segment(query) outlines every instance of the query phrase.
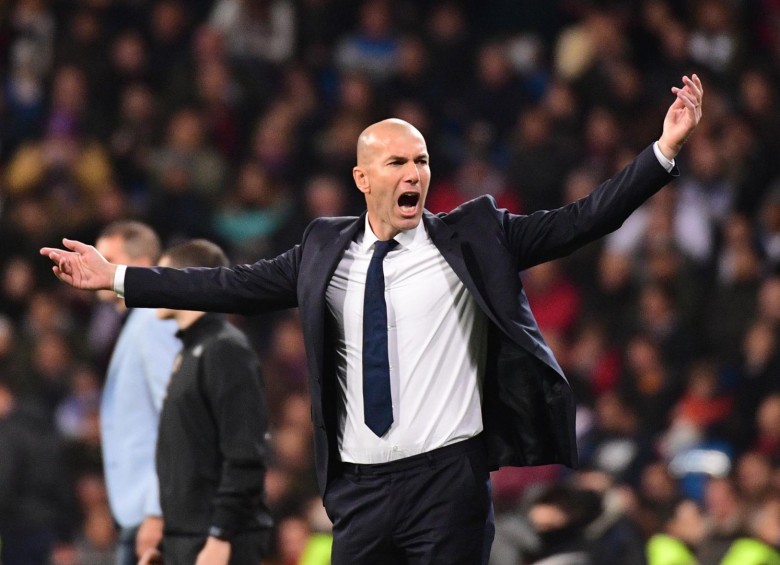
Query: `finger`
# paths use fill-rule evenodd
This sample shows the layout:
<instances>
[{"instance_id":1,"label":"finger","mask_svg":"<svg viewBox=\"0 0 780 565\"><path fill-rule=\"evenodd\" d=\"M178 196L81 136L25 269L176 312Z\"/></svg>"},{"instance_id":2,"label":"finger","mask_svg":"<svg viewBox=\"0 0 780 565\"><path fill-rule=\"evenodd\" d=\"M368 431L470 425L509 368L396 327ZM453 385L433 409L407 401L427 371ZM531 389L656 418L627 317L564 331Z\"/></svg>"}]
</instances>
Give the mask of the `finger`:
<instances>
[{"instance_id":1,"label":"finger","mask_svg":"<svg viewBox=\"0 0 780 565\"><path fill-rule=\"evenodd\" d=\"M673 103L672 102L672 106L678 106L683 103L678 94L678 93L682 90L677 87L672 87L671 90L674 95L675 93L675 99Z\"/></svg>"},{"instance_id":2,"label":"finger","mask_svg":"<svg viewBox=\"0 0 780 565\"><path fill-rule=\"evenodd\" d=\"M699 97L696 93L690 86L687 85L680 89L680 90L685 93L689 96L691 100L693 100L696 105L699 105L700 103Z\"/></svg>"},{"instance_id":3,"label":"finger","mask_svg":"<svg viewBox=\"0 0 780 565\"><path fill-rule=\"evenodd\" d=\"M694 111L697 106L697 102L693 96L688 92L683 89L675 88L675 93L678 99L682 101L685 106Z\"/></svg>"},{"instance_id":4,"label":"finger","mask_svg":"<svg viewBox=\"0 0 780 565\"><path fill-rule=\"evenodd\" d=\"M702 97L702 91L700 87L700 84L698 85L691 79L686 76L683 77L683 81L688 88L690 88L698 99Z\"/></svg>"},{"instance_id":5,"label":"finger","mask_svg":"<svg viewBox=\"0 0 780 565\"><path fill-rule=\"evenodd\" d=\"M54 266L53 265L52 270L55 276L60 280L64 282L69 283L72 278L64 273L58 266Z\"/></svg>"},{"instance_id":6,"label":"finger","mask_svg":"<svg viewBox=\"0 0 780 565\"><path fill-rule=\"evenodd\" d=\"M68 252L63 251L59 249L53 248L42 248L40 251L41 255L45 256L52 260L52 261L56 263L60 261Z\"/></svg>"},{"instance_id":7,"label":"finger","mask_svg":"<svg viewBox=\"0 0 780 565\"><path fill-rule=\"evenodd\" d=\"M63 245L69 249L78 253L83 254L89 250L90 246L76 240L71 240L63 237Z\"/></svg>"},{"instance_id":8,"label":"finger","mask_svg":"<svg viewBox=\"0 0 780 565\"><path fill-rule=\"evenodd\" d=\"M73 267L67 256L63 255L58 257L56 261L55 261L60 272L64 274L69 275L73 273Z\"/></svg>"},{"instance_id":9,"label":"finger","mask_svg":"<svg viewBox=\"0 0 780 565\"><path fill-rule=\"evenodd\" d=\"M686 108L695 114L698 109L698 105L695 100L688 96L682 94L678 94L678 96L683 102Z\"/></svg>"},{"instance_id":10,"label":"finger","mask_svg":"<svg viewBox=\"0 0 780 565\"><path fill-rule=\"evenodd\" d=\"M697 86L699 90L701 96L703 97L703 94L704 90L703 85L698 75L693 73L692 78L694 82Z\"/></svg>"},{"instance_id":11,"label":"finger","mask_svg":"<svg viewBox=\"0 0 780 565\"><path fill-rule=\"evenodd\" d=\"M696 107L700 107L702 102L702 96L695 84L691 80L686 78L686 85L683 89L689 94L690 94L695 103Z\"/></svg>"},{"instance_id":12,"label":"finger","mask_svg":"<svg viewBox=\"0 0 780 565\"><path fill-rule=\"evenodd\" d=\"M672 87L672 92L675 94L676 98L672 105L674 108L680 109L683 107L688 107L687 101L690 100L690 95L685 92L685 90L677 87Z\"/></svg>"},{"instance_id":13,"label":"finger","mask_svg":"<svg viewBox=\"0 0 780 565\"><path fill-rule=\"evenodd\" d=\"M672 86L672 92L679 96L680 93L684 93L682 94L689 96L692 100L696 96L692 93L690 89L686 87L680 88L676 86Z\"/></svg>"}]
</instances>

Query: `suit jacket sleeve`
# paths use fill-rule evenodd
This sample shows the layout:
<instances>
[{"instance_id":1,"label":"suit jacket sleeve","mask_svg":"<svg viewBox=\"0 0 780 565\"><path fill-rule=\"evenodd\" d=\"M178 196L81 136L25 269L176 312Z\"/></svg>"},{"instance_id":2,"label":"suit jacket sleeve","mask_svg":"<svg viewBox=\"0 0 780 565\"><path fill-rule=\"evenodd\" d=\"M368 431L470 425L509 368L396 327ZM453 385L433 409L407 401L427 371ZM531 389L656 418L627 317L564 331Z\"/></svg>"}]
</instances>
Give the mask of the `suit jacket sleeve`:
<instances>
[{"instance_id":1,"label":"suit jacket sleeve","mask_svg":"<svg viewBox=\"0 0 780 565\"><path fill-rule=\"evenodd\" d=\"M669 174L659 162L650 145L615 176L599 185L590 195L566 206L552 211L538 211L528 215L516 215L503 210L500 220L510 246L518 256L521 270L537 264L567 255L582 246L619 228L630 214L679 173L675 167Z\"/></svg>"},{"instance_id":2,"label":"suit jacket sleeve","mask_svg":"<svg viewBox=\"0 0 780 565\"><path fill-rule=\"evenodd\" d=\"M129 307L162 307L197 311L251 314L297 306L297 285L302 243L273 259L259 261L255 263L221 268L193 268L179 269L159 267L147 268L128 266L125 277L125 301Z\"/></svg>"}]
</instances>

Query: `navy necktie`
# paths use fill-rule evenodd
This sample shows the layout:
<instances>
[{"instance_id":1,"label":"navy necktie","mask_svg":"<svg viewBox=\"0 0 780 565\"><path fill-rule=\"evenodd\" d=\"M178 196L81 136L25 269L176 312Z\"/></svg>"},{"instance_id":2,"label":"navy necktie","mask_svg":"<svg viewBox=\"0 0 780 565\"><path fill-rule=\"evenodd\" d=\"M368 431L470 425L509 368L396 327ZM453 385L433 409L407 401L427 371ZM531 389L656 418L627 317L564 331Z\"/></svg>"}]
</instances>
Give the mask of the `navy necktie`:
<instances>
[{"instance_id":1,"label":"navy necktie","mask_svg":"<svg viewBox=\"0 0 780 565\"><path fill-rule=\"evenodd\" d=\"M397 241L391 239L387 241L377 241L368 269L365 286L363 318L363 386L364 420L366 425L380 438L389 428L393 421L388 352L387 317L383 264L384 256L397 245Z\"/></svg>"}]
</instances>

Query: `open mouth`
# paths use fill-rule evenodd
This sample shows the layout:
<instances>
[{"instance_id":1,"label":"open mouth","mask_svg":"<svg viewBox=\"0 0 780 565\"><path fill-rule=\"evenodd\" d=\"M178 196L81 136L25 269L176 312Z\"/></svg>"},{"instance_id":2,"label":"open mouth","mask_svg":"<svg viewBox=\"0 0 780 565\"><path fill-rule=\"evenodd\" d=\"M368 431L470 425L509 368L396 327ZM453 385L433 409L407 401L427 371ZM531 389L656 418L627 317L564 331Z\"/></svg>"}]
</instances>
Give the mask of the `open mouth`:
<instances>
[{"instance_id":1,"label":"open mouth","mask_svg":"<svg viewBox=\"0 0 780 565\"><path fill-rule=\"evenodd\" d=\"M404 192L398 199L398 205L402 212L407 213L411 213L415 211L419 202L420 198L420 194L415 192Z\"/></svg>"}]
</instances>

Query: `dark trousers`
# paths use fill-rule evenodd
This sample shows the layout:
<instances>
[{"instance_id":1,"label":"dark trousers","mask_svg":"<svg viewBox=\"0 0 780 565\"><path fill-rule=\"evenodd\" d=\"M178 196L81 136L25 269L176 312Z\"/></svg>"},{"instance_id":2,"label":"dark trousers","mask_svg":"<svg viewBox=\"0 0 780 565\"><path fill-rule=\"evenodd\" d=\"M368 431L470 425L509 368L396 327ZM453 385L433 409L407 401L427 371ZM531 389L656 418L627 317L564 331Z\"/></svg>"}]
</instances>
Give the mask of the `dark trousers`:
<instances>
[{"instance_id":1,"label":"dark trousers","mask_svg":"<svg viewBox=\"0 0 780 565\"><path fill-rule=\"evenodd\" d=\"M259 565L262 558L265 554L270 537L270 531L252 531L238 534L231 539L230 565ZM193 565L196 561L199 553L205 544L207 537L199 536L173 535L165 535L163 541L163 555L165 565Z\"/></svg>"},{"instance_id":2,"label":"dark trousers","mask_svg":"<svg viewBox=\"0 0 780 565\"><path fill-rule=\"evenodd\" d=\"M116 565L136 565L139 559L136 553L136 539L139 526L133 527L124 527L120 528L116 549Z\"/></svg>"},{"instance_id":3,"label":"dark trousers","mask_svg":"<svg viewBox=\"0 0 780 565\"><path fill-rule=\"evenodd\" d=\"M333 523L332 565L486 565L494 535L494 525L489 476L484 445L480 437L393 462L373 465L343 464L342 474L329 484L324 500L326 509Z\"/></svg>"},{"instance_id":4,"label":"dark trousers","mask_svg":"<svg viewBox=\"0 0 780 565\"><path fill-rule=\"evenodd\" d=\"M52 529L38 529L32 528L28 530L22 529L0 532L0 564L5 565L47 565L50 561L50 554L55 542L55 536Z\"/></svg>"}]
</instances>

